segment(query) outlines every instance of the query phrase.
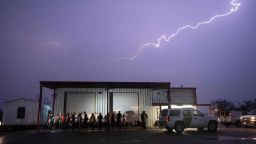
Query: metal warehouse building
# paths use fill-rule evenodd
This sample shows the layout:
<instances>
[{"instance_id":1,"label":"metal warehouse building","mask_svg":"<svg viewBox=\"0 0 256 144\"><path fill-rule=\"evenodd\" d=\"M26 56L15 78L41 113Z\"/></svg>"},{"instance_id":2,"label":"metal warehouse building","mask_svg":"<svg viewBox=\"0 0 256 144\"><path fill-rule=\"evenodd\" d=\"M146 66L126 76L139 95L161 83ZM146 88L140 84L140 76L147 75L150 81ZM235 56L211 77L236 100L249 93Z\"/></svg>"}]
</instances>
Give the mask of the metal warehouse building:
<instances>
[{"instance_id":1,"label":"metal warehouse building","mask_svg":"<svg viewBox=\"0 0 256 144\"><path fill-rule=\"evenodd\" d=\"M170 88L171 83L167 82L82 82L78 81L74 82L70 81L40 81L40 94L39 103L41 104L43 92L43 88L53 89L53 112L55 116L59 113L71 113L75 112L77 114L85 111L90 115L92 113L96 114L101 113L105 115L109 112L116 112L121 111L121 113L126 113L128 116L128 120L134 120L132 119L140 120L140 115L143 110L148 114L148 126L152 127L154 123L158 118L159 113L162 108L174 106L179 106L183 104L196 105L196 97L195 88ZM38 123L40 123L40 115L38 115ZM40 113L41 105L39 106L38 113Z\"/></svg>"}]
</instances>

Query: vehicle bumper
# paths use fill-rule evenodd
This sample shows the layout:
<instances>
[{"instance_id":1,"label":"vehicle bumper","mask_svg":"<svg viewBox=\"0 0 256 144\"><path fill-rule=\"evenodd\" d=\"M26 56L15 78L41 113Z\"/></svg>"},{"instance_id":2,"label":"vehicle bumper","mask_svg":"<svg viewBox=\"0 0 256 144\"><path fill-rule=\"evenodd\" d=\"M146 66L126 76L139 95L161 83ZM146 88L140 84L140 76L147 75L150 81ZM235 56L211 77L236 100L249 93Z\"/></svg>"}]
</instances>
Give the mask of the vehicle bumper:
<instances>
[{"instance_id":1,"label":"vehicle bumper","mask_svg":"<svg viewBox=\"0 0 256 144\"><path fill-rule=\"evenodd\" d=\"M256 121L242 121L242 125L245 126L256 127Z\"/></svg>"}]
</instances>

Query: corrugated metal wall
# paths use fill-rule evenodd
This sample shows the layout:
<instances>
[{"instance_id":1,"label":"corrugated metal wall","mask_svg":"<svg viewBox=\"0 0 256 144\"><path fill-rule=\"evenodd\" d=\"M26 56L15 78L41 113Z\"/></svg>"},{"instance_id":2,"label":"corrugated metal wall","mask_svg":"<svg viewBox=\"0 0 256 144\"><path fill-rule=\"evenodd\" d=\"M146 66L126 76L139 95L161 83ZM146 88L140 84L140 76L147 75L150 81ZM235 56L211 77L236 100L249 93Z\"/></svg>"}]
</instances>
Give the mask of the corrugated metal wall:
<instances>
[{"instance_id":1,"label":"corrugated metal wall","mask_svg":"<svg viewBox=\"0 0 256 144\"><path fill-rule=\"evenodd\" d=\"M171 104L178 104L182 105L187 104L196 105L197 103L196 93L196 89L186 88L177 88L179 89L172 88L171 91Z\"/></svg>"},{"instance_id":2,"label":"corrugated metal wall","mask_svg":"<svg viewBox=\"0 0 256 144\"><path fill-rule=\"evenodd\" d=\"M64 96L65 92L75 92L88 93L92 93L92 92L96 93L96 113L97 113L101 112L104 116L105 115L107 114L107 89L103 88L61 88L56 90L55 108L54 109L55 114L58 113L63 112L64 104ZM156 109L158 107L152 106L152 89L142 89L122 88L116 88L114 89L110 89L108 90L109 92L118 93L138 93L138 100L139 102L138 107L138 111L140 115L142 111L145 111L148 115L148 127L152 127L154 123L157 120ZM140 116L139 119L140 121Z\"/></svg>"}]
</instances>

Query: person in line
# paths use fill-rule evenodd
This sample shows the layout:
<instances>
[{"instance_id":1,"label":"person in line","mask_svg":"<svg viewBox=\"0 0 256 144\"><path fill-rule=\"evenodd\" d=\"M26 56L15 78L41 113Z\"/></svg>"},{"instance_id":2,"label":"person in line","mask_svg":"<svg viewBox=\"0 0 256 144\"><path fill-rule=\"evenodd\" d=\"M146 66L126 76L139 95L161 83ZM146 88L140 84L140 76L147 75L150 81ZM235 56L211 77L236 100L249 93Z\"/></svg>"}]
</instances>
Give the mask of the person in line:
<instances>
[{"instance_id":1,"label":"person in line","mask_svg":"<svg viewBox=\"0 0 256 144\"><path fill-rule=\"evenodd\" d=\"M126 124L126 115L124 113L122 116L122 125L125 130Z\"/></svg>"},{"instance_id":2,"label":"person in line","mask_svg":"<svg viewBox=\"0 0 256 144\"><path fill-rule=\"evenodd\" d=\"M101 113L100 112L97 118L98 120L98 124L99 130L101 130L103 117Z\"/></svg>"},{"instance_id":3,"label":"person in line","mask_svg":"<svg viewBox=\"0 0 256 144\"><path fill-rule=\"evenodd\" d=\"M94 128L96 121L95 115L92 113L90 118L90 122L92 130L93 132L94 130Z\"/></svg>"},{"instance_id":4,"label":"person in line","mask_svg":"<svg viewBox=\"0 0 256 144\"><path fill-rule=\"evenodd\" d=\"M105 117L105 127L107 130L108 132L110 129L110 114L108 112L107 115Z\"/></svg>"},{"instance_id":5,"label":"person in line","mask_svg":"<svg viewBox=\"0 0 256 144\"><path fill-rule=\"evenodd\" d=\"M75 113L71 113L71 117L72 129L75 129L75 114L77 113L73 112Z\"/></svg>"},{"instance_id":6,"label":"person in line","mask_svg":"<svg viewBox=\"0 0 256 144\"><path fill-rule=\"evenodd\" d=\"M48 121L47 119L48 123L48 129L52 129L52 125L53 125L52 121L53 115L51 111L48 115Z\"/></svg>"},{"instance_id":7,"label":"person in line","mask_svg":"<svg viewBox=\"0 0 256 144\"><path fill-rule=\"evenodd\" d=\"M142 126L145 130L146 126L146 123L148 116L145 112L146 111L142 111L141 118L142 122Z\"/></svg>"},{"instance_id":8,"label":"person in line","mask_svg":"<svg viewBox=\"0 0 256 144\"><path fill-rule=\"evenodd\" d=\"M81 131L82 125L82 113L79 113L77 118L77 122L79 130L80 131Z\"/></svg>"},{"instance_id":9,"label":"person in line","mask_svg":"<svg viewBox=\"0 0 256 144\"><path fill-rule=\"evenodd\" d=\"M69 129L70 127L69 128L70 122L70 117L68 112L65 117L65 129Z\"/></svg>"},{"instance_id":10,"label":"person in line","mask_svg":"<svg viewBox=\"0 0 256 144\"><path fill-rule=\"evenodd\" d=\"M114 129L115 125L115 116L114 111L111 115L110 120L111 124L111 128Z\"/></svg>"},{"instance_id":11,"label":"person in line","mask_svg":"<svg viewBox=\"0 0 256 144\"><path fill-rule=\"evenodd\" d=\"M119 128L120 130L121 126L121 119L122 115L120 111L119 110L116 117L117 121L117 128Z\"/></svg>"},{"instance_id":12,"label":"person in line","mask_svg":"<svg viewBox=\"0 0 256 144\"><path fill-rule=\"evenodd\" d=\"M63 129L65 128L65 117L64 113L61 113L60 118L61 124L60 128Z\"/></svg>"},{"instance_id":13,"label":"person in line","mask_svg":"<svg viewBox=\"0 0 256 144\"><path fill-rule=\"evenodd\" d=\"M54 115L54 129L57 129L59 125L59 115L58 113L55 117Z\"/></svg>"},{"instance_id":14,"label":"person in line","mask_svg":"<svg viewBox=\"0 0 256 144\"><path fill-rule=\"evenodd\" d=\"M83 129L87 130L86 131L87 133L88 125L88 117L86 112L84 112L84 116L83 125Z\"/></svg>"}]
</instances>

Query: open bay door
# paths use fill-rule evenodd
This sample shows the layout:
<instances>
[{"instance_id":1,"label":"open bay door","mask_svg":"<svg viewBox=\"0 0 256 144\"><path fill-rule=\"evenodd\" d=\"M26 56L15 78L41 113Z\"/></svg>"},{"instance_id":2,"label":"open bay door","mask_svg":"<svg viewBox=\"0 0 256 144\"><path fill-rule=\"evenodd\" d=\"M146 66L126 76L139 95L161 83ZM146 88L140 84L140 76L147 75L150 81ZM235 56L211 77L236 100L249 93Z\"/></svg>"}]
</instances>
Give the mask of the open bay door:
<instances>
[{"instance_id":1,"label":"open bay door","mask_svg":"<svg viewBox=\"0 0 256 144\"><path fill-rule=\"evenodd\" d=\"M125 112L128 121L138 120L138 93L113 93L113 111L117 113L119 110L123 115Z\"/></svg>"},{"instance_id":2,"label":"open bay door","mask_svg":"<svg viewBox=\"0 0 256 144\"><path fill-rule=\"evenodd\" d=\"M75 112L76 114L83 113L85 111L89 114L94 113L96 108L96 94L94 93L67 93L66 106L66 113L73 113Z\"/></svg>"}]
</instances>

